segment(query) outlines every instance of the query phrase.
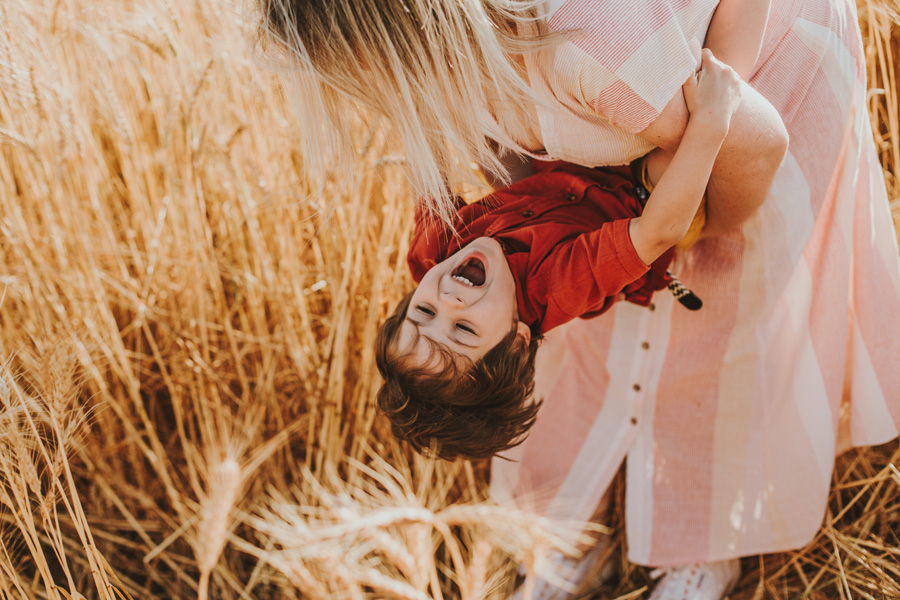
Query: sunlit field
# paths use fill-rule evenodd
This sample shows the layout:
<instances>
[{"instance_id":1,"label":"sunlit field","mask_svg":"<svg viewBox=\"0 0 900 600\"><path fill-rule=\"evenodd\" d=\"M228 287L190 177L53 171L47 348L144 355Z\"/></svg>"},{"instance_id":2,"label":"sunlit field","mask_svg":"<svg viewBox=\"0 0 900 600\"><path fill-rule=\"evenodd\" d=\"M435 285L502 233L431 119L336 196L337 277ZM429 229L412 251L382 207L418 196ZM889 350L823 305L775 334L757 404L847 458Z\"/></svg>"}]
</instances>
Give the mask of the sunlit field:
<instances>
[{"instance_id":1,"label":"sunlit field","mask_svg":"<svg viewBox=\"0 0 900 600\"><path fill-rule=\"evenodd\" d=\"M411 283L404 265L414 203L403 177L403 158L379 122L356 113L360 164L357 180L310 187L296 150L297 132L271 67L254 58L250 42L254 19L248 3L215 0L1 0L0 5L0 599L300 598L507 599L518 577L545 570L549 551L575 551L574 524L548 522L486 502L487 464L425 460L393 441L372 402L379 382L372 355L376 326ZM840 457L828 513L819 536L802 551L744 560L744 574L733 598L898 598L900 592L900 454L897 442ZM860 0L872 92L868 101L895 216L900 218L900 137L898 133L899 21L893 0ZM648 571L622 559L621 513L613 521L615 577L590 598L637 598L651 582Z\"/></svg>"}]
</instances>

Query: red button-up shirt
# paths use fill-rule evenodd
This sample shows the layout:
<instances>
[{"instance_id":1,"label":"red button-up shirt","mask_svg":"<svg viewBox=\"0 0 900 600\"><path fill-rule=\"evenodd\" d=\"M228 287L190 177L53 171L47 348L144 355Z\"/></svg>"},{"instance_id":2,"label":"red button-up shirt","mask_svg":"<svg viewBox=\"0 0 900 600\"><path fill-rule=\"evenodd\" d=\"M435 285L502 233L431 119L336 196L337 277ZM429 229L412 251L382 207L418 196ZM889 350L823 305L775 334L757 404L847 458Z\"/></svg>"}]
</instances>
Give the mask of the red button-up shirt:
<instances>
[{"instance_id":1,"label":"red button-up shirt","mask_svg":"<svg viewBox=\"0 0 900 600\"><path fill-rule=\"evenodd\" d=\"M673 252L668 251L648 268L637 255L628 232L630 219L641 214L644 202L636 197L634 182L627 167L591 169L565 163L536 163L537 173L469 205L459 202L455 233L439 220L424 218L418 220L407 261L417 283L430 268L447 258L478 237L492 237L500 242L515 280L519 318L534 330L542 333L577 317L591 318L607 310L621 291L629 302L648 306L653 292L665 287L669 280L666 271Z\"/></svg>"}]
</instances>

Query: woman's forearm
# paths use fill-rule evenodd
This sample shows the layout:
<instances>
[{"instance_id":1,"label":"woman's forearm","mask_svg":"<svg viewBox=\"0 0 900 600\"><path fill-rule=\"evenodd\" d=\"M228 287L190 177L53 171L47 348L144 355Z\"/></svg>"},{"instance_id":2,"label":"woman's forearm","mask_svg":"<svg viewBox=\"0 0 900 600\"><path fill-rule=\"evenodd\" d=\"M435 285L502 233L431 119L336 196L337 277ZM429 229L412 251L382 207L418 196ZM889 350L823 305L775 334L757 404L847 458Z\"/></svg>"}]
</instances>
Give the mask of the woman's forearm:
<instances>
[{"instance_id":1,"label":"woman's forearm","mask_svg":"<svg viewBox=\"0 0 900 600\"><path fill-rule=\"evenodd\" d=\"M734 69L745 81L749 79L760 52L770 8L771 0L720 0L709 26L704 46L712 51L717 58Z\"/></svg>"},{"instance_id":2,"label":"woman's forearm","mask_svg":"<svg viewBox=\"0 0 900 600\"><path fill-rule=\"evenodd\" d=\"M746 83L742 83L742 107L746 111L738 111L732 121L732 127L722 146L711 176L708 188L707 222L702 235L709 236L718 235L734 228L753 216L766 198L788 148L789 138L782 119L773 106L755 90Z\"/></svg>"}]
</instances>

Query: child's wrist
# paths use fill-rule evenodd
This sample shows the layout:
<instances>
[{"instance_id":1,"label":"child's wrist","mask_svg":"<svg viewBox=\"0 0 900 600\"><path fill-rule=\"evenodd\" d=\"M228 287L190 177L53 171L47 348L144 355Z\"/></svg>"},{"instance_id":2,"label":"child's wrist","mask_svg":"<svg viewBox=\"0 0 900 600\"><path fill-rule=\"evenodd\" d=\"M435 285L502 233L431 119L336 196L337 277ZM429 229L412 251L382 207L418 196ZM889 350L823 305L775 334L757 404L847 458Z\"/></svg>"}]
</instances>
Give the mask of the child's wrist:
<instances>
[{"instance_id":1,"label":"child's wrist","mask_svg":"<svg viewBox=\"0 0 900 600\"><path fill-rule=\"evenodd\" d=\"M685 133L692 131L707 138L711 141L715 141L721 143L727 135L730 125L731 115L723 116L724 115L693 113L690 118Z\"/></svg>"},{"instance_id":2,"label":"child's wrist","mask_svg":"<svg viewBox=\"0 0 900 600\"><path fill-rule=\"evenodd\" d=\"M711 142L721 143L728 134L728 129L731 123L731 119L716 115L692 115L685 130L686 135L690 130L696 135L702 136L706 138Z\"/></svg>"}]
</instances>

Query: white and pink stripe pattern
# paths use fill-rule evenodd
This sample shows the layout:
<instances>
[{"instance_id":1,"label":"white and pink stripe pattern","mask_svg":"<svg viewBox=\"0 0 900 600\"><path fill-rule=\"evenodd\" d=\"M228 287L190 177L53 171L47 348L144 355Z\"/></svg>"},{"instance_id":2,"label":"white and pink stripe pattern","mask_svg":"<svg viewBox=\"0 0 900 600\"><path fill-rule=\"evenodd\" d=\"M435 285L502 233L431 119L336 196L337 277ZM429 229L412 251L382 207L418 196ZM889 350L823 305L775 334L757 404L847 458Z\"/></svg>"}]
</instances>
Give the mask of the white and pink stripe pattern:
<instances>
[{"instance_id":1,"label":"white and pink stripe pattern","mask_svg":"<svg viewBox=\"0 0 900 600\"><path fill-rule=\"evenodd\" d=\"M627 460L627 529L629 558L638 563L662 566L723 559L800 547L810 540L821 524L835 455L844 441L856 446L889 442L900 430L900 264L896 239L866 111L864 66L853 0L774 0L761 57L751 82L782 114L791 137L789 152L764 207L741 233L700 242L677 264L679 278L705 301L698 312L686 311L666 293L657 294L653 310L623 303L599 319L573 322L550 333L539 356L537 391L546 401L530 439L509 455L518 462L494 461L492 491L497 500L514 499L560 518L589 518L623 459ZM715 0L568 0L553 2L552 29L580 28L579 35L547 56L530 58L528 66L533 85L557 104L540 109L541 131L550 156L590 165L625 162L648 149L634 133L653 121L693 67L688 42L704 35Z\"/></svg>"}]
</instances>

